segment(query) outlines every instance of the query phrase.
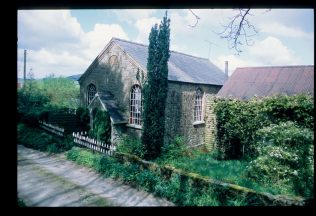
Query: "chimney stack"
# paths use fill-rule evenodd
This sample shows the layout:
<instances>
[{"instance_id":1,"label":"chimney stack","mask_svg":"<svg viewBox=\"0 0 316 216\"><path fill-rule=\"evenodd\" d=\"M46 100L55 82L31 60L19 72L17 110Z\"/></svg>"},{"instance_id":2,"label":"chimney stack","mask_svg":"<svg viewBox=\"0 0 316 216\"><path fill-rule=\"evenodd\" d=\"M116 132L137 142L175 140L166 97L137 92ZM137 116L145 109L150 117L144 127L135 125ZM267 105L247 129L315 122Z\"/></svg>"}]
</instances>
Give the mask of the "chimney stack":
<instances>
[{"instance_id":1,"label":"chimney stack","mask_svg":"<svg viewBox=\"0 0 316 216\"><path fill-rule=\"evenodd\" d=\"M228 61L225 61L225 72L227 79L228 77Z\"/></svg>"}]
</instances>

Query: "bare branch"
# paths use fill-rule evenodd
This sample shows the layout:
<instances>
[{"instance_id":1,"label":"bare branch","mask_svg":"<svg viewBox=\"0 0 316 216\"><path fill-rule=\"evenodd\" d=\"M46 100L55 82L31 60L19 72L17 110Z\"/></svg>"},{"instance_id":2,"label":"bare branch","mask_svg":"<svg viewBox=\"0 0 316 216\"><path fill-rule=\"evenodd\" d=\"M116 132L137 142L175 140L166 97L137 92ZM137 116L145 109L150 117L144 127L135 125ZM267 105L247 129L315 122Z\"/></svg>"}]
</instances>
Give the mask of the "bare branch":
<instances>
[{"instance_id":1,"label":"bare branch","mask_svg":"<svg viewBox=\"0 0 316 216\"><path fill-rule=\"evenodd\" d=\"M222 25L224 30L222 32L218 33L212 30L212 32L213 32L219 35L222 39L226 39L229 43L229 48L231 49L235 49L236 53L238 54L242 52L243 51L239 48L244 44L251 46L255 43L254 42L251 38L251 37L255 36L258 32L255 27L256 26L252 25L248 19L249 16L253 16L254 15L250 13L251 8L246 8L248 9L234 9L234 11L238 11L235 15L229 18L230 21L226 25ZM196 27L200 18L200 17L195 14L191 9L188 10L194 15L196 19L196 23L193 25L188 25L191 27ZM262 13L265 13L271 11L271 9L267 9L267 10Z\"/></svg>"},{"instance_id":2,"label":"bare branch","mask_svg":"<svg viewBox=\"0 0 316 216\"><path fill-rule=\"evenodd\" d=\"M193 25L189 25L187 26L194 27L198 24L198 20L201 18L199 17L190 9L188 10L194 15L196 19L196 23Z\"/></svg>"},{"instance_id":3,"label":"bare branch","mask_svg":"<svg viewBox=\"0 0 316 216\"><path fill-rule=\"evenodd\" d=\"M226 25L223 25L224 29L221 33L217 33L221 36L220 37L225 39L230 43L229 47L236 50L237 54L238 54L243 51L238 47L240 46L244 44L244 43L249 46L253 45L254 41L249 38L257 34L258 32L254 26L250 23L247 17L250 16L248 15L253 16L250 12L251 9L239 9L238 13L234 16L230 18L230 22Z\"/></svg>"}]
</instances>

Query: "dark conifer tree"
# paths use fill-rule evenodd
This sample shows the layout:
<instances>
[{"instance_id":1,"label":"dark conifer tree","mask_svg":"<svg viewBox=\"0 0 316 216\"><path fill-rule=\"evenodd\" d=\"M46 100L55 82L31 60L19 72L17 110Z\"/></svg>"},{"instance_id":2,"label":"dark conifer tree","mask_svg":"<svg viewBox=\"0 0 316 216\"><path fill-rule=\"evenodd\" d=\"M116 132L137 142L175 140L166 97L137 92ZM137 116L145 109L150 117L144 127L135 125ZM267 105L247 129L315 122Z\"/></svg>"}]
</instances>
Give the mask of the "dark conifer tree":
<instances>
[{"instance_id":1,"label":"dark conifer tree","mask_svg":"<svg viewBox=\"0 0 316 216\"><path fill-rule=\"evenodd\" d=\"M157 24L152 27L149 37L149 41L147 65L147 81L144 86L143 93L143 120L143 127L142 142L145 147L145 159L151 160L159 156L164 142L165 124L165 107L168 89L168 62L170 54L169 52L170 34L170 19L168 19L166 11L166 14L158 28Z\"/></svg>"}]
</instances>

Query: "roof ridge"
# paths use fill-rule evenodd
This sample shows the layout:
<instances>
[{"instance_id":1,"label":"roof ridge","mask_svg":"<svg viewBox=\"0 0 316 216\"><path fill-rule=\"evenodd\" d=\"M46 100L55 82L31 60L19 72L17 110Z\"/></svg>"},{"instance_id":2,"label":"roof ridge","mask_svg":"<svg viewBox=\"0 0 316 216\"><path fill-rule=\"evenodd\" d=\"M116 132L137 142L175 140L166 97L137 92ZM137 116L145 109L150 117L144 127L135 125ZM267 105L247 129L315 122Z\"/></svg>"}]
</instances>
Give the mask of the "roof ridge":
<instances>
[{"instance_id":1,"label":"roof ridge","mask_svg":"<svg viewBox=\"0 0 316 216\"><path fill-rule=\"evenodd\" d=\"M140 45L146 47L150 46L148 45L147 45L136 42L126 40L114 37L113 36L112 40L117 40L129 43ZM195 56L188 54L177 51L170 50L170 52L176 53L192 57L197 58L203 59L204 60L208 60L209 62L209 59L201 57Z\"/></svg>"},{"instance_id":2,"label":"roof ridge","mask_svg":"<svg viewBox=\"0 0 316 216\"><path fill-rule=\"evenodd\" d=\"M257 66L241 67L236 67L236 71L237 69L250 68L274 68L278 67L279 68L284 67L282 68L289 67L314 67L314 65L287 65L285 66Z\"/></svg>"}]
</instances>

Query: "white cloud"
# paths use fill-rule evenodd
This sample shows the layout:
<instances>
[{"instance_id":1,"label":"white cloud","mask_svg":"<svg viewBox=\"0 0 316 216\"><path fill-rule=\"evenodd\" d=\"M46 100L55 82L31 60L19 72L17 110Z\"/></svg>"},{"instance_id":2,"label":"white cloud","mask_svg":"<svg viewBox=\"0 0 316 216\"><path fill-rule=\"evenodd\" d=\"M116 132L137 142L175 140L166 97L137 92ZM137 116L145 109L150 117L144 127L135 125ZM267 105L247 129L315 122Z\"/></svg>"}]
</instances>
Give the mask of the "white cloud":
<instances>
[{"instance_id":1,"label":"white cloud","mask_svg":"<svg viewBox=\"0 0 316 216\"><path fill-rule=\"evenodd\" d=\"M263 40L259 42L255 43L255 45L251 47L249 47L249 55L254 57L255 58L260 62L265 65L293 65L298 64L299 60L295 55L294 51L291 50L287 47L278 39L274 37L269 36Z\"/></svg>"},{"instance_id":2,"label":"white cloud","mask_svg":"<svg viewBox=\"0 0 316 216\"><path fill-rule=\"evenodd\" d=\"M55 74L57 76L67 76L75 74L82 73L82 68L86 68L91 62L84 58L79 56L74 53L70 53L67 51L63 51L59 53L49 51L44 48L38 50L28 50L27 59L27 66L26 73L28 74L31 70L34 74L35 78L42 78L47 76L51 74ZM17 54L21 57L18 62L18 77L23 77L23 49L19 49Z\"/></svg>"},{"instance_id":3,"label":"white cloud","mask_svg":"<svg viewBox=\"0 0 316 216\"><path fill-rule=\"evenodd\" d=\"M138 34L135 40L137 42L145 44L148 44L149 42L148 40L151 29L155 24L160 24L160 19L159 19L155 17L149 17L151 18L147 18L141 19L136 21L135 25L138 30Z\"/></svg>"},{"instance_id":4,"label":"white cloud","mask_svg":"<svg viewBox=\"0 0 316 216\"><path fill-rule=\"evenodd\" d=\"M312 39L314 38L314 34L309 34L301 30L302 29L288 27L280 23L274 22L272 23L262 23L259 27L259 29L263 32L273 35L286 37L301 38Z\"/></svg>"},{"instance_id":5,"label":"white cloud","mask_svg":"<svg viewBox=\"0 0 316 216\"><path fill-rule=\"evenodd\" d=\"M18 37L19 43L25 46L40 47L48 44L52 45L57 44L61 42L65 44L67 43L70 44L78 43L81 37L84 33L77 19L70 15L70 11L66 10L19 10L18 13Z\"/></svg>"},{"instance_id":6,"label":"white cloud","mask_svg":"<svg viewBox=\"0 0 316 216\"><path fill-rule=\"evenodd\" d=\"M255 43L255 45L248 47L248 55L239 56L235 55L222 55L211 61L217 66L224 71L225 69L225 61L229 61L228 62L229 75L231 75L236 68L239 67L264 66L275 66L292 65L296 65L301 63L300 59L296 57L294 52L285 46L279 39L269 36L263 40Z\"/></svg>"},{"instance_id":7,"label":"white cloud","mask_svg":"<svg viewBox=\"0 0 316 216\"><path fill-rule=\"evenodd\" d=\"M121 10L115 10L114 12L118 18L120 20L124 22L130 23L131 24L135 21L142 19L149 18L152 14L156 12L158 10L152 9L123 9Z\"/></svg>"},{"instance_id":8,"label":"white cloud","mask_svg":"<svg viewBox=\"0 0 316 216\"><path fill-rule=\"evenodd\" d=\"M121 26L117 24L107 25L108 24L97 23L92 31L85 33L76 18L72 17L68 10L58 10L54 11L50 10L31 10L27 11L18 11L18 48L18 77L23 77L23 50L28 49L27 60L27 73L32 69L36 78L41 78L53 73L57 76L63 75L65 76L82 73L105 46L109 42L112 37L117 37L129 40L127 33L123 30Z\"/></svg>"},{"instance_id":9,"label":"white cloud","mask_svg":"<svg viewBox=\"0 0 316 216\"><path fill-rule=\"evenodd\" d=\"M117 24L113 24L109 25L105 24L102 24L96 23L93 30L85 34L82 38L83 46L88 48L84 50L87 58L92 59L90 58L95 58L98 54L105 46L111 39L113 37L117 37L123 39L129 40L127 33L125 33L121 26Z\"/></svg>"}]
</instances>

